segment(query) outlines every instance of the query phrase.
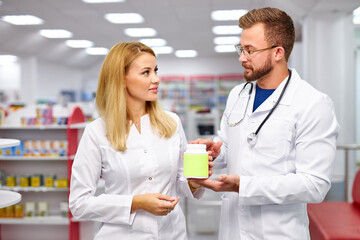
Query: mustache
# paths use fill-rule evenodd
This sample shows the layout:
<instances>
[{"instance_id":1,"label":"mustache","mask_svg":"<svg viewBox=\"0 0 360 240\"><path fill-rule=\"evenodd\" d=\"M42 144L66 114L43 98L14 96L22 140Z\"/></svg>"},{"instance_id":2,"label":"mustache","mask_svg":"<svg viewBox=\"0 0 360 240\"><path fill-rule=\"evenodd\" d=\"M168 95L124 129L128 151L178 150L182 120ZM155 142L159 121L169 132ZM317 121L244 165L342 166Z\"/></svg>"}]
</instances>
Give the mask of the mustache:
<instances>
[{"instance_id":1,"label":"mustache","mask_svg":"<svg viewBox=\"0 0 360 240\"><path fill-rule=\"evenodd\" d=\"M244 64L242 64L242 67L247 68L248 68L252 69L251 66Z\"/></svg>"}]
</instances>

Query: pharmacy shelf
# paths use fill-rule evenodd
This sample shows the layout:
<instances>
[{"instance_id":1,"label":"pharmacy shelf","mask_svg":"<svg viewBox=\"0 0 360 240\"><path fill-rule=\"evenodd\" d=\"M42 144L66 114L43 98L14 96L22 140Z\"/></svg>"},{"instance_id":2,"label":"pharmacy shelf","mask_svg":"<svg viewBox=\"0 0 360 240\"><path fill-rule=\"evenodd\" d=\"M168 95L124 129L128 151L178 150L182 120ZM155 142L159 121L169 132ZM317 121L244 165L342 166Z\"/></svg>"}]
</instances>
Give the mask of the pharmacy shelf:
<instances>
[{"instance_id":1,"label":"pharmacy shelf","mask_svg":"<svg viewBox=\"0 0 360 240\"><path fill-rule=\"evenodd\" d=\"M32 129L37 130L41 130L58 129L67 129L67 125L37 125L31 126L13 125L2 125L1 127L0 125L0 129L4 129L11 130L17 129L32 130Z\"/></svg>"},{"instance_id":2,"label":"pharmacy shelf","mask_svg":"<svg viewBox=\"0 0 360 240\"><path fill-rule=\"evenodd\" d=\"M36 125L32 126L14 125L4 125L0 126L0 131L1 129L12 130L16 130L20 129L29 130L57 130L55 129L63 130L68 128L73 129L82 129L86 127L87 123L73 123L75 124L63 125Z\"/></svg>"},{"instance_id":3,"label":"pharmacy shelf","mask_svg":"<svg viewBox=\"0 0 360 240\"><path fill-rule=\"evenodd\" d=\"M69 218L60 216L47 216L43 217L35 217L15 218L0 218L0 224L13 224L24 225L22 224L31 225L69 225Z\"/></svg>"},{"instance_id":4,"label":"pharmacy shelf","mask_svg":"<svg viewBox=\"0 0 360 240\"><path fill-rule=\"evenodd\" d=\"M70 129L84 129L88 123L84 122L82 123L77 123L68 125Z\"/></svg>"},{"instance_id":5,"label":"pharmacy shelf","mask_svg":"<svg viewBox=\"0 0 360 240\"><path fill-rule=\"evenodd\" d=\"M45 157L39 156L40 157L31 156L27 157L17 156L0 156L0 161L66 161L68 160L68 156L55 157L51 157L43 156ZM74 156L70 156L70 159L74 159Z\"/></svg>"},{"instance_id":6,"label":"pharmacy shelf","mask_svg":"<svg viewBox=\"0 0 360 240\"><path fill-rule=\"evenodd\" d=\"M74 158L80 138L86 126L85 117L80 108L76 106L68 118L67 125L43 125L35 126L5 125L0 126L0 133L2 137L32 140L67 140L67 152L68 156L60 157L49 157L33 156L29 157L17 156L0 156L1 169L14 175L18 175L26 172L29 174L40 172L49 172L53 169L52 174L63 176L67 175L68 182L71 177L71 171ZM10 235L22 228L21 224L50 225L63 225L68 226L69 233L68 238L61 238L71 240L80 240L80 226L79 222L71 222L72 216L70 211L68 217L57 216L41 217L29 217L20 219L16 218L6 218L0 219L0 232L2 232L2 228L6 229ZM69 188L52 188L43 186L41 187L22 187L18 186L12 187L8 187L2 186L0 189L16 191L23 194L28 199L47 199L50 206L54 206L68 198ZM61 234L58 236L65 234L57 228L53 234ZM46 235L54 229L48 230L45 228L42 234ZM18 224L18 227L7 227L1 225L13 225ZM0 234L0 240L4 239Z\"/></svg>"},{"instance_id":7,"label":"pharmacy shelf","mask_svg":"<svg viewBox=\"0 0 360 240\"><path fill-rule=\"evenodd\" d=\"M68 190L68 188L64 188L46 187L21 187L17 186L11 187L2 186L1 185L0 190L9 190L19 192L67 192Z\"/></svg>"},{"instance_id":8,"label":"pharmacy shelf","mask_svg":"<svg viewBox=\"0 0 360 240\"><path fill-rule=\"evenodd\" d=\"M93 222L90 220L78 219L74 217L70 220L73 222Z\"/></svg>"}]
</instances>

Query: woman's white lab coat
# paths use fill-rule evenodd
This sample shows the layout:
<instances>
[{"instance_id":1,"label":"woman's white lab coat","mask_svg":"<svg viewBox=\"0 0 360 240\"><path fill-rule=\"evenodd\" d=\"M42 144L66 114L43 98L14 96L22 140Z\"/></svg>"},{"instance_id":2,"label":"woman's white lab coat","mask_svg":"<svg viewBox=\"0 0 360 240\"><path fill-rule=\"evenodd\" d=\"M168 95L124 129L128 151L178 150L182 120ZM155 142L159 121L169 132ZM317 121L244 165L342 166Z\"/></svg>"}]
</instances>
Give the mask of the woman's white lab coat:
<instances>
[{"instance_id":1,"label":"woman's white lab coat","mask_svg":"<svg viewBox=\"0 0 360 240\"><path fill-rule=\"evenodd\" d=\"M224 193L222 201L221 218L219 239L264 240L264 239L285 240L295 239L300 240L310 239L308 229L307 202L321 202L331 186L330 178L332 173L335 156L338 127L332 102L328 96L316 90L300 78L297 72L293 68L292 77L280 103L259 132L257 143L253 148L247 142L247 136L255 131L278 99L285 84L285 79L272 95L258 107L255 112L252 112L255 93L255 85L243 122L235 127L228 126L226 116L229 116L228 123L237 122L242 118L248 98L248 85L241 94L234 108L234 105L244 84L237 86L230 93L222 121L218 139L223 141L221 154L215 161L216 167L227 167L227 174L236 174L240 176L240 182L239 193Z\"/></svg>"},{"instance_id":2,"label":"woman's white lab coat","mask_svg":"<svg viewBox=\"0 0 360 240\"><path fill-rule=\"evenodd\" d=\"M134 125L130 130L127 142L127 150L123 152L117 151L111 146L105 135L105 125L101 118L94 121L87 126L82 137L73 163L70 190L69 205L72 214L77 218L102 222L101 228L94 239L108 240L115 239L129 240L172 239L186 239L186 231L184 214L178 204L168 216L156 216L142 210L130 212L133 196L137 194L152 193L160 193L174 197L181 195L193 198L186 179L182 175L182 154L187 144L181 123L177 115L168 112L176 121L178 126L176 132L170 139L160 138L152 132L148 115L141 117L141 136ZM94 196L100 176L105 181L105 193L98 196ZM203 190L197 190L195 196L199 197L203 194Z\"/></svg>"}]
</instances>

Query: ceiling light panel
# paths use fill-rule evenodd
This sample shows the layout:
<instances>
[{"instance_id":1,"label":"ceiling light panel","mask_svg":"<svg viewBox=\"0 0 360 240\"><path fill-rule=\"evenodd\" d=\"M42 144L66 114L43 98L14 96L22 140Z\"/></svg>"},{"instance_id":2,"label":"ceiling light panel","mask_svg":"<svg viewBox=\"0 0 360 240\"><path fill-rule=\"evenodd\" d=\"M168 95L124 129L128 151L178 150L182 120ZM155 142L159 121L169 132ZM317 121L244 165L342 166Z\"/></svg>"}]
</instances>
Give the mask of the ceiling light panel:
<instances>
[{"instance_id":1,"label":"ceiling light panel","mask_svg":"<svg viewBox=\"0 0 360 240\"><path fill-rule=\"evenodd\" d=\"M224 25L222 26L215 26L212 28L212 32L217 35L230 35L239 34L243 31L242 30L239 26L235 25Z\"/></svg>"},{"instance_id":2,"label":"ceiling light panel","mask_svg":"<svg viewBox=\"0 0 360 240\"><path fill-rule=\"evenodd\" d=\"M165 46L167 44L166 40L159 38L150 38L146 39L141 39L138 41L150 47L156 47Z\"/></svg>"},{"instance_id":3,"label":"ceiling light panel","mask_svg":"<svg viewBox=\"0 0 360 240\"><path fill-rule=\"evenodd\" d=\"M126 0L82 0L83 2L92 4L103 3L112 3L123 2Z\"/></svg>"},{"instance_id":4,"label":"ceiling light panel","mask_svg":"<svg viewBox=\"0 0 360 240\"><path fill-rule=\"evenodd\" d=\"M127 36L134 37L151 37L156 36L157 33L155 29L151 28L128 28L124 30L124 32Z\"/></svg>"},{"instance_id":5,"label":"ceiling light panel","mask_svg":"<svg viewBox=\"0 0 360 240\"><path fill-rule=\"evenodd\" d=\"M240 9L236 10L221 10L213 11L211 12L211 16L212 20L217 21L227 21L238 20L241 16L245 15L248 11L248 10L243 9Z\"/></svg>"},{"instance_id":6,"label":"ceiling light panel","mask_svg":"<svg viewBox=\"0 0 360 240\"><path fill-rule=\"evenodd\" d=\"M225 37L215 37L213 41L214 41L214 44L219 45L226 45L226 44L230 45L230 44L234 45L239 43L240 41L240 37L236 36L227 36Z\"/></svg>"},{"instance_id":7,"label":"ceiling light panel","mask_svg":"<svg viewBox=\"0 0 360 240\"><path fill-rule=\"evenodd\" d=\"M112 23L117 24L125 24L138 23L142 23L144 22L144 18L140 14L136 13L109 13L104 15L105 19Z\"/></svg>"},{"instance_id":8,"label":"ceiling light panel","mask_svg":"<svg viewBox=\"0 0 360 240\"><path fill-rule=\"evenodd\" d=\"M234 45L230 44L231 45L219 45L215 46L214 50L216 50L214 51L220 53L227 52L235 52L236 50Z\"/></svg>"},{"instance_id":9,"label":"ceiling light panel","mask_svg":"<svg viewBox=\"0 0 360 240\"><path fill-rule=\"evenodd\" d=\"M161 47L153 47L152 49L155 53L156 55L161 54L171 54L173 52L173 48L169 46L165 46Z\"/></svg>"},{"instance_id":10,"label":"ceiling light panel","mask_svg":"<svg viewBox=\"0 0 360 240\"><path fill-rule=\"evenodd\" d=\"M15 63L17 60L18 59L17 56L13 55L0 55L0 65L5 65Z\"/></svg>"},{"instance_id":11,"label":"ceiling light panel","mask_svg":"<svg viewBox=\"0 0 360 240\"><path fill-rule=\"evenodd\" d=\"M94 45L93 42L92 42L88 40L67 40L66 43L66 45L72 48L88 48L93 46Z\"/></svg>"},{"instance_id":12,"label":"ceiling light panel","mask_svg":"<svg viewBox=\"0 0 360 240\"><path fill-rule=\"evenodd\" d=\"M197 51L193 50L179 50L175 52L175 56L181 58L192 58L197 56Z\"/></svg>"},{"instance_id":13,"label":"ceiling light panel","mask_svg":"<svg viewBox=\"0 0 360 240\"><path fill-rule=\"evenodd\" d=\"M74 35L72 33L66 30L62 29L43 29L39 31L39 34L43 36L43 37L50 38L70 38Z\"/></svg>"},{"instance_id":14,"label":"ceiling light panel","mask_svg":"<svg viewBox=\"0 0 360 240\"><path fill-rule=\"evenodd\" d=\"M353 23L356 24L360 24L360 7L356 8L353 12Z\"/></svg>"},{"instance_id":15,"label":"ceiling light panel","mask_svg":"<svg viewBox=\"0 0 360 240\"><path fill-rule=\"evenodd\" d=\"M95 47L91 48L86 48L85 50L88 55L105 55L110 51L106 48L100 47Z\"/></svg>"},{"instance_id":16,"label":"ceiling light panel","mask_svg":"<svg viewBox=\"0 0 360 240\"><path fill-rule=\"evenodd\" d=\"M43 24L44 21L42 19L32 15L9 15L1 17L1 21L2 20L11 24L16 25L39 25Z\"/></svg>"}]
</instances>

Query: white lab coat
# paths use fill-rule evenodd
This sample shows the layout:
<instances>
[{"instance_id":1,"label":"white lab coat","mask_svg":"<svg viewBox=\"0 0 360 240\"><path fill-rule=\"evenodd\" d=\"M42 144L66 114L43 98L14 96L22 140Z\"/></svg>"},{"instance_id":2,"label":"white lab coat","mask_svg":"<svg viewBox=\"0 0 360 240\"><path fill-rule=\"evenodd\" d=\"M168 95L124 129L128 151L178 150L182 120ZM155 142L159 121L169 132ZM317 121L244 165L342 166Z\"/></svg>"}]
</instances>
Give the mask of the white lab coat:
<instances>
[{"instance_id":1,"label":"white lab coat","mask_svg":"<svg viewBox=\"0 0 360 240\"><path fill-rule=\"evenodd\" d=\"M123 152L114 150L105 136L105 122L100 118L94 121L87 126L82 137L73 163L70 190L69 207L75 218L103 222L101 227L95 238L101 240L143 240L160 239L164 240L175 239L186 239L186 231L184 215L179 205L167 216L156 216L142 210L130 212L133 196L137 194L150 193L160 193L174 197L181 195L193 198L186 179L182 175L182 155L187 143L180 120L176 114L166 112L176 120L178 126L174 135L169 139L161 138L152 132L148 115L141 117L141 136L135 126L131 127L127 143L127 150ZM100 177L105 181L105 193L98 196L94 196L97 187L97 183ZM199 199L205 190L200 189L195 192L195 196Z\"/></svg>"},{"instance_id":2,"label":"white lab coat","mask_svg":"<svg viewBox=\"0 0 360 240\"><path fill-rule=\"evenodd\" d=\"M309 239L307 208L307 202L321 202L324 198L330 187L336 148L336 140L339 129L332 102L329 97L315 89L302 79L293 68L292 77L280 103L259 132L257 143L253 148L247 142L247 136L256 130L277 100L285 84L285 79L269 98L258 107L255 112L252 112L255 93L255 85L243 122L235 127L229 127L225 116L229 116L230 123L239 121L243 116L248 97L248 85L241 94L237 104L230 115L230 113L244 84L237 86L230 92L222 120L217 140L223 140L222 152L215 161L215 167L227 167L227 174L236 174L240 176L240 182L239 193L225 193L222 197L222 203L219 239L230 240L240 239L262 240L266 239L275 240L288 240L292 239L303 240Z\"/></svg>"}]
</instances>

